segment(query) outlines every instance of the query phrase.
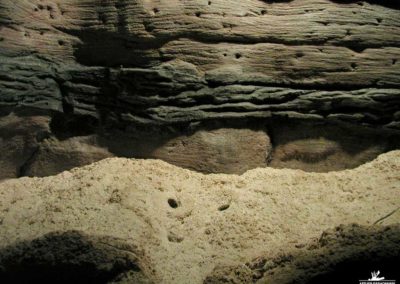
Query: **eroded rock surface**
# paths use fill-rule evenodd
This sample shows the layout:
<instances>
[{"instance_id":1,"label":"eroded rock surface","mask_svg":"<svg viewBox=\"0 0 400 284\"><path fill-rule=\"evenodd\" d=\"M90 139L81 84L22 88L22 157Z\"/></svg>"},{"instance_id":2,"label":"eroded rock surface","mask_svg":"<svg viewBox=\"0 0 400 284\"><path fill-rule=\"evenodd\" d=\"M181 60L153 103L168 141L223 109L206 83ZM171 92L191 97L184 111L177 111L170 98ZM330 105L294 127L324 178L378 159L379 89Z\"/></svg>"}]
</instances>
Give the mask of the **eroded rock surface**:
<instances>
[{"instance_id":1,"label":"eroded rock surface","mask_svg":"<svg viewBox=\"0 0 400 284\"><path fill-rule=\"evenodd\" d=\"M372 146L368 145L368 135L358 142L353 140L343 146L341 131L331 128L334 135L321 134L308 138L296 137L286 145L278 144L282 137L269 127L265 131L272 142L274 153L269 160L272 166L325 171L354 167L372 159L382 152L399 147L398 143L388 147L386 140L398 140L400 120L400 14L399 5L392 1L358 1L300 0L286 1L236 0L145 1L115 0L106 1L84 0L18 0L1 0L0 7L0 120L6 122L10 113L50 117L54 136L86 136L96 134L101 141L108 133L112 138L117 130L123 134L131 129L143 128L145 132L136 132L135 136L169 135L167 128L174 128L172 137L155 139L154 146L163 145L180 136L186 142L187 130L181 130L198 124L197 131L204 131L203 123L219 121L222 128L230 128L234 122L252 120L251 126L273 125L274 130L287 120L297 125L307 121L312 125L317 122L341 128L343 124L350 126L355 135L362 134L361 128L372 128L382 139ZM10 168L2 177L17 177L22 164L30 159L33 150L27 149L24 155L12 153L2 157L0 162ZM72 147L71 157L65 168L84 164L95 159L93 155L87 158L75 159L76 148ZM242 172L251 162L238 156L234 159L243 162L233 172ZM96 159L109 155L106 144L93 152L100 152ZM181 165L177 155L168 155L170 162ZM46 175L37 169L20 173ZM60 161L68 152L51 155ZM315 145L316 150L305 149L303 143ZM204 166L189 164L189 168L204 170ZM149 149L146 142L142 142L136 148ZM150 152L164 153L165 149L153 148ZM10 140L2 148L9 149L14 140ZM215 166L204 161L209 172ZM221 167L213 172L232 171ZM237 149L237 153L247 150L244 146ZM51 159L43 163L53 164ZM137 154L128 157L143 157ZM324 145L317 141L327 141Z\"/></svg>"},{"instance_id":2,"label":"eroded rock surface","mask_svg":"<svg viewBox=\"0 0 400 284\"><path fill-rule=\"evenodd\" d=\"M108 157L128 157L161 159L175 165L205 173L229 173L240 174L250 169L260 167L295 168L308 171L321 172L351 168L372 160L380 154L400 147L400 135L389 131L382 131L375 129L362 129L316 122L284 121L279 120L268 123L257 121L237 122L226 128L226 122L216 122L179 128L165 127L155 129L137 128L95 132L84 128L76 128L80 121L63 121L45 116L23 116L11 113L1 119L0 129L2 137L0 161L2 166L1 179L25 176L48 176L76 167L89 164Z\"/></svg>"},{"instance_id":3,"label":"eroded rock surface","mask_svg":"<svg viewBox=\"0 0 400 284\"><path fill-rule=\"evenodd\" d=\"M396 128L398 124L400 69L399 61L400 30L398 5L393 7L360 1L335 2L328 0L269 2L257 0L207 1L141 1L115 0L98 3L94 1L25 0L19 1L3 0L1 4L0 16L2 21L1 38L2 106L27 106L90 116L113 120L152 124L163 124L215 118L289 116L319 119L348 120Z\"/></svg>"},{"instance_id":4,"label":"eroded rock surface","mask_svg":"<svg viewBox=\"0 0 400 284\"><path fill-rule=\"evenodd\" d=\"M158 158L182 167L200 171L206 173L228 173L241 174L248 170L259 167L266 167L270 158L271 152L271 144L268 135L262 131L254 131L247 129L235 129L219 128L221 129L206 131L199 131L189 136L176 138L169 141L164 145L153 152L154 157Z\"/></svg>"},{"instance_id":5,"label":"eroded rock surface","mask_svg":"<svg viewBox=\"0 0 400 284\"><path fill-rule=\"evenodd\" d=\"M398 265L400 209L400 151L392 151L356 169L329 173L308 173L297 170L263 169L251 170L242 175L205 175L176 167L161 161L111 158L55 176L43 178L22 178L0 182L0 263L7 263L1 253L30 242L57 231L55 239L61 238L70 231L77 231L102 251L109 249L114 256L100 261L107 267L91 269L91 276L101 272L122 280L137 276L158 283L218 283L222 279L234 279L230 283L250 283L249 279L281 283L300 283L322 278L343 260L362 261L375 258L389 264L392 255ZM67 251L68 255L75 256L79 264L90 252L76 255ZM18 270L30 269L22 262ZM370 266L365 271L357 270L369 276ZM127 259L120 267L118 259ZM132 262L141 269L131 269ZM109 274L110 270L124 275ZM112 270L113 264L122 270ZM90 264L96 264L97 260L90 260Z\"/></svg>"},{"instance_id":6,"label":"eroded rock surface","mask_svg":"<svg viewBox=\"0 0 400 284\"><path fill-rule=\"evenodd\" d=\"M49 137L51 132L49 126L50 117L44 116L37 116L21 117L11 114L0 119L0 170L0 180L2 179L16 177L23 175L28 162L35 156L40 144L46 137Z\"/></svg>"}]
</instances>

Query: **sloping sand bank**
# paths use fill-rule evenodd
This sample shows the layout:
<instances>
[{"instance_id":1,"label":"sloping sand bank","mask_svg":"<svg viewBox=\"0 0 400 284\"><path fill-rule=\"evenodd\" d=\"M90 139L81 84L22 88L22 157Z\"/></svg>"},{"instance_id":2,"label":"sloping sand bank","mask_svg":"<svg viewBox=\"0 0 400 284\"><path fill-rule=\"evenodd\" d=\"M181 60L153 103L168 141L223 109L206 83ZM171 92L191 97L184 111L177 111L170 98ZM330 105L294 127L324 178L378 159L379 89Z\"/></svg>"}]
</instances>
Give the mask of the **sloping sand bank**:
<instances>
[{"instance_id":1,"label":"sloping sand bank","mask_svg":"<svg viewBox=\"0 0 400 284\"><path fill-rule=\"evenodd\" d=\"M302 274L301 266L294 263L304 260L302 268L313 267L313 274L318 275L318 263L304 264L313 257L305 251L313 251L329 262L330 255L337 262L349 251L337 249L352 245L359 254L371 244L390 252L399 255L400 191L400 150L379 156L376 160L353 170L316 174L296 170L254 169L240 176L219 174L206 175L179 168L157 160L142 160L111 158L47 178L24 178L5 181L0 184L0 276L10 279L22 271L34 271L38 267L61 270L70 267L76 270L89 266L89 272L82 270L80 275L94 279L99 283L109 281L139 283L223 283L243 283L255 281L277 283L291 283L291 271L296 270L303 282L310 280ZM278 277L273 270L285 271L286 277ZM354 241L356 236L362 235L362 242ZM320 251L325 246L337 252L330 254L329 249ZM235 267L243 267L235 274ZM367 279L371 271L365 270ZM28 259L25 252L30 252Z\"/></svg>"}]
</instances>

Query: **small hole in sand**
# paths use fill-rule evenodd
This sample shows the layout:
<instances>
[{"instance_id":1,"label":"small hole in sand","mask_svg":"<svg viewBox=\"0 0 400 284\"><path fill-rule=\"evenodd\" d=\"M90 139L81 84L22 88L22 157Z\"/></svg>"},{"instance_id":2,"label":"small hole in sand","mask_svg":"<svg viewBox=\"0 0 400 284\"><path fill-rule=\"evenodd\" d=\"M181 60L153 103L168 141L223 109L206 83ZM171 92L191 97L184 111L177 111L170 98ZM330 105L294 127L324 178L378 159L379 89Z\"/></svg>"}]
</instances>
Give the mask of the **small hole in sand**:
<instances>
[{"instance_id":1,"label":"small hole in sand","mask_svg":"<svg viewBox=\"0 0 400 284\"><path fill-rule=\"evenodd\" d=\"M221 205L218 209L219 211L223 211L227 210L230 206L229 204L223 204L225 205Z\"/></svg>"},{"instance_id":2,"label":"small hole in sand","mask_svg":"<svg viewBox=\"0 0 400 284\"><path fill-rule=\"evenodd\" d=\"M210 1L208 1L208 5L211 5L213 3Z\"/></svg>"},{"instance_id":3,"label":"small hole in sand","mask_svg":"<svg viewBox=\"0 0 400 284\"><path fill-rule=\"evenodd\" d=\"M155 14L159 13L160 10L158 8L154 8L153 11Z\"/></svg>"},{"instance_id":4,"label":"small hole in sand","mask_svg":"<svg viewBox=\"0 0 400 284\"><path fill-rule=\"evenodd\" d=\"M196 17L200 17L201 16L201 12L197 12L195 13Z\"/></svg>"},{"instance_id":5,"label":"small hole in sand","mask_svg":"<svg viewBox=\"0 0 400 284\"><path fill-rule=\"evenodd\" d=\"M351 65L352 69L356 69L357 68L357 64L353 62L352 64L351 62Z\"/></svg>"},{"instance_id":6,"label":"small hole in sand","mask_svg":"<svg viewBox=\"0 0 400 284\"><path fill-rule=\"evenodd\" d=\"M61 46L62 46L66 43L62 40L58 40L58 44Z\"/></svg>"},{"instance_id":7,"label":"small hole in sand","mask_svg":"<svg viewBox=\"0 0 400 284\"><path fill-rule=\"evenodd\" d=\"M173 233L170 233L168 236L168 241L171 242L179 243L183 241L185 239L182 237L178 236Z\"/></svg>"},{"instance_id":8,"label":"small hole in sand","mask_svg":"<svg viewBox=\"0 0 400 284\"><path fill-rule=\"evenodd\" d=\"M175 208L174 209L178 207L178 202L174 199L170 198L169 200L168 198L168 203L171 208Z\"/></svg>"},{"instance_id":9,"label":"small hole in sand","mask_svg":"<svg viewBox=\"0 0 400 284\"><path fill-rule=\"evenodd\" d=\"M239 53L236 53L235 56L236 59L239 59L243 56Z\"/></svg>"},{"instance_id":10,"label":"small hole in sand","mask_svg":"<svg viewBox=\"0 0 400 284\"><path fill-rule=\"evenodd\" d=\"M397 63L397 59L392 59L392 65L395 65Z\"/></svg>"},{"instance_id":11,"label":"small hole in sand","mask_svg":"<svg viewBox=\"0 0 400 284\"><path fill-rule=\"evenodd\" d=\"M261 10L261 14L263 15L267 14L267 10Z\"/></svg>"},{"instance_id":12,"label":"small hole in sand","mask_svg":"<svg viewBox=\"0 0 400 284\"><path fill-rule=\"evenodd\" d=\"M382 23L382 19L380 18L375 19L377 20L377 23Z\"/></svg>"}]
</instances>

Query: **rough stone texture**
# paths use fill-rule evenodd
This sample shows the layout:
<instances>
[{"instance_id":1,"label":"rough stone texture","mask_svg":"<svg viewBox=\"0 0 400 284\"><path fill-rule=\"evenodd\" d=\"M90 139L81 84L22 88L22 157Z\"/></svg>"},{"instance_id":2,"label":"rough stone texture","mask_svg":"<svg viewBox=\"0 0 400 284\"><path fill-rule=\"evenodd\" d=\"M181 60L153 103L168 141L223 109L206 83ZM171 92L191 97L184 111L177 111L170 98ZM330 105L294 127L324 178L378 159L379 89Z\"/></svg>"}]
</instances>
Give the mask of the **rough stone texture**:
<instances>
[{"instance_id":1,"label":"rough stone texture","mask_svg":"<svg viewBox=\"0 0 400 284\"><path fill-rule=\"evenodd\" d=\"M0 124L2 136L0 161L2 168L0 179L24 176L44 176L53 175L78 166L86 165L105 158L113 156L161 159L175 165L206 173L231 173L240 174L252 168L271 166L277 168L296 168L308 171L322 172L352 168L374 159L379 154L399 147L400 136L391 133L368 129L364 130L315 123L293 122L285 123L281 121L267 125L258 125L258 129L251 129L255 124L247 123L225 128L223 122L199 129L172 130L150 131L139 129L98 134L81 131L69 131L68 126L55 126L58 122L47 116L20 116L10 114L5 116ZM66 124L79 125L79 121ZM273 137L273 148L269 136Z\"/></svg>"},{"instance_id":2,"label":"rough stone texture","mask_svg":"<svg viewBox=\"0 0 400 284\"><path fill-rule=\"evenodd\" d=\"M384 261L385 267L399 263L400 181L400 151L394 151L380 156L372 162L352 170L328 173L307 173L299 170L257 169L251 170L242 175L205 175L176 167L161 161L112 158L51 177L41 178L22 178L0 182L0 260L5 258L1 252L18 251L21 243L39 249L44 241L35 241L52 232L57 232L56 237L67 233L67 245L71 229L80 233L71 235L79 240L82 234L100 250L76 252L77 264L88 255L95 255L89 276L104 273L126 282L136 275L157 283L203 283L206 279L210 283L222 283L218 279L225 278L232 279L231 283L249 283L250 277L271 283L301 283L308 280L329 278L329 272L341 263L346 267L346 258L359 265L356 271L367 277L374 268L364 265L367 259ZM38 257L38 261L48 263L51 259L51 252L49 257ZM29 271L30 267L23 262L18 271ZM123 275L111 273L113 265L118 267ZM101 253L112 254L109 258L96 257ZM56 248L57 242L43 247ZM98 236L107 238L99 242ZM62 270L62 264L58 264L58 269ZM123 266L117 265L124 259ZM106 268L98 267L106 263ZM135 264L133 272L130 264ZM65 255L70 255L67 248Z\"/></svg>"},{"instance_id":3,"label":"rough stone texture","mask_svg":"<svg viewBox=\"0 0 400 284\"><path fill-rule=\"evenodd\" d=\"M117 0L98 2L94 1L24 0L20 1L2 0L1 5L1 83L2 89L1 104L11 106L23 105L58 111L64 107L64 112L94 116L103 115L107 118L149 124L161 124L214 118L288 116L296 116L319 119L348 120L396 128L398 123L400 72L400 26L398 5L385 6L376 2L350 1L343 3L326 0L288 1L277 3L258 0L206 1L139 1Z\"/></svg>"},{"instance_id":4,"label":"rough stone texture","mask_svg":"<svg viewBox=\"0 0 400 284\"><path fill-rule=\"evenodd\" d=\"M44 114L52 118L53 131L74 136L97 134L101 136L111 130L126 131L133 127L156 128L162 132L171 127L175 130L210 121L223 121L222 128L229 128L232 121L253 119L253 125L275 124L278 128L283 120L353 125L353 129L368 127L395 135L400 134L400 5L393 1L349 1L315 0L272 1L254 0L172 0L111 0L107 1L91 0L1 0L0 8L0 113ZM271 161L272 166L301 168L307 170L328 170L354 167L393 147L381 144L361 150L355 142L342 144L340 136L318 137L329 141L322 148L310 153L312 163L299 152L310 152L301 145L309 141L289 142L287 146L273 143L281 139L267 132L271 139L278 162ZM236 172L242 171L249 162L245 160ZM14 170L4 176L15 177ZM348 154L366 150L365 154ZM185 131L175 136L187 136ZM19 168L19 162L9 167ZM349 150L351 143L356 147ZM243 152L243 147L235 152Z\"/></svg>"},{"instance_id":5,"label":"rough stone texture","mask_svg":"<svg viewBox=\"0 0 400 284\"><path fill-rule=\"evenodd\" d=\"M314 123L310 124L298 123L283 124L279 122L277 126L271 128L270 135L273 137L275 146L271 155L269 166L277 168L295 168L308 171L323 172L353 168L367 162L382 153L400 146L398 143L400 137L386 134L379 131L374 131L357 128L350 128Z\"/></svg>"},{"instance_id":6,"label":"rough stone texture","mask_svg":"<svg viewBox=\"0 0 400 284\"><path fill-rule=\"evenodd\" d=\"M25 175L32 176L45 176L55 174L81 165L85 165L111 156L142 157L160 159L179 166L207 173L227 173L240 174L250 169L267 166L268 159L271 151L270 139L263 131L254 131L247 129L231 129L223 128L215 130L197 132L191 135L172 138L165 142L159 137L146 136L142 137L129 137L125 135L118 137L100 138L96 136L86 136L74 137L61 141L54 139L47 139L41 143L37 152L26 167Z\"/></svg>"},{"instance_id":7,"label":"rough stone texture","mask_svg":"<svg viewBox=\"0 0 400 284\"><path fill-rule=\"evenodd\" d=\"M129 134L123 132L106 135L97 135L97 134L60 137L58 131L52 133L50 118L46 116L26 117L20 117L10 113L0 121L0 149L3 154L0 157L0 164L1 168L0 179L27 176L44 176L53 175L72 168L92 163L105 158L117 156L161 159L179 166L207 173L231 173L240 174L250 169L260 167L267 167L272 149L269 137L264 131L259 130L227 128L207 129L183 134L147 132L139 131Z\"/></svg>"},{"instance_id":8,"label":"rough stone texture","mask_svg":"<svg viewBox=\"0 0 400 284\"><path fill-rule=\"evenodd\" d=\"M31 176L45 176L57 174L65 170L95 162L105 158L112 157L113 155L105 149L90 145L93 143L91 137L74 137L64 141L59 141L53 138L44 140L35 154L26 165L24 175Z\"/></svg>"},{"instance_id":9,"label":"rough stone texture","mask_svg":"<svg viewBox=\"0 0 400 284\"><path fill-rule=\"evenodd\" d=\"M152 154L153 157L169 162L182 167L200 171L206 173L228 173L241 174L248 170L259 167L266 167L269 158L271 154L271 146L269 137L262 131L254 131L246 129L237 129L219 128L221 129L206 131L202 130L186 137L180 137L171 140L161 147L157 148Z\"/></svg>"},{"instance_id":10,"label":"rough stone texture","mask_svg":"<svg viewBox=\"0 0 400 284\"><path fill-rule=\"evenodd\" d=\"M39 143L48 136L50 135L49 123L50 119L49 117L41 116L32 116L25 118L16 116L12 114L4 117L0 120L0 179L15 177L23 175L28 161L34 156L38 149Z\"/></svg>"}]
</instances>

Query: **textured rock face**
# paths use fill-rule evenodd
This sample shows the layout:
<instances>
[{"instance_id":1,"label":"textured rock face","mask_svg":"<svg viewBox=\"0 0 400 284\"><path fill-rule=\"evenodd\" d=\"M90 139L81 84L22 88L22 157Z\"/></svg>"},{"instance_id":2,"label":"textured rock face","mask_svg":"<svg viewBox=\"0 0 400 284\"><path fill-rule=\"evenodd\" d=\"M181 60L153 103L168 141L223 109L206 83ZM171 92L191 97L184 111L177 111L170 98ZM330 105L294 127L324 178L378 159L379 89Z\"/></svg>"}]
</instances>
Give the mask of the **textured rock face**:
<instances>
[{"instance_id":1,"label":"textured rock face","mask_svg":"<svg viewBox=\"0 0 400 284\"><path fill-rule=\"evenodd\" d=\"M178 136L157 134L151 135L143 132L127 134L123 133L102 136L94 134L85 136L55 137L51 131L49 123L50 117L42 116L22 118L12 114L4 117L0 126L1 135L0 148L3 155L0 159L1 168L0 179L25 176L46 176L56 174L71 168L89 164L105 158L117 156L151 158L162 159L173 164L183 167L207 173L221 172L239 174L253 168L266 167L270 158L272 149L270 140L266 132L247 129L223 128L203 130Z\"/></svg>"},{"instance_id":2,"label":"textured rock face","mask_svg":"<svg viewBox=\"0 0 400 284\"><path fill-rule=\"evenodd\" d=\"M18 117L14 115L4 116L0 121L0 149L1 153L0 164L0 179L19 176L23 175L27 163L35 154L41 141L50 135L49 123L50 117L34 116L28 118Z\"/></svg>"},{"instance_id":3,"label":"textured rock face","mask_svg":"<svg viewBox=\"0 0 400 284\"><path fill-rule=\"evenodd\" d=\"M271 153L271 147L268 135L261 131L257 132L245 129L232 129L220 128L220 129L208 131L199 131L192 135L182 138L173 139L152 153L156 157L183 167L196 170L207 173L212 173L219 172L240 174L250 169L260 167L265 167Z\"/></svg>"},{"instance_id":4,"label":"textured rock face","mask_svg":"<svg viewBox=\"0 0 400 284\"><path fill-rule=\"evenodd\" d=\"M348 279L357 281L366 277L374 270L380 269L385 276L399 279L398 265L400 253L400 196L399 191L400 151L392 151L356 169L330 173L306 173L298 170L264 169L251 170L242 175L206 175L179 168L160 161L111 158L52 177L16 179L0 182L0 280L30 277L41 280L68 273L68 280L79 279L97 283L254 283L329 283L349 273Z\"/></svg>"},{"instance_id":5,"label":"textured rock face","mask_svg":"<svg viewBox=\"0 0 400 284\"><path fill-rule=\"evenodd\" d=\"M371 160L381 153L400 147L400 5L395 1L301 0L0 0L0 179L27 176L47 176L84 164L92 165L45 178L25 178L0 181L0 283L19 282L173 283L327 283L339 275L354 267L354 281L365 278L381 262L389 271L384 276L400 279L393 264L399 264L400 202L399 188L400 152L394 151L380 156L374 161L352 170L319 174L295 170L267 169L262 167L293 168L316 172L353 168ZM160 161L114 158L92 163L113 156L162 159L176 165L208 173L245 173L241 175L206 175L179 168Z\"/></svg>"},{"instance_id":6,"label":"textured rock face","mask_svg":"<svg viewBox=\"0 0 400 284\"><path fill-rule=\"evenodd\" d=\"M400 115L400 18L399 5L392 1L334 1L328 0L284 1L240 0L143 1L117 0L104 1L86 0L23 0L19 1L1 0L0 5L0 113L20 112L34 116L42 114L51 117L54 126L60 132L69 132L73 127L72 136L109 132L116 129L123 131L133 127L165 129L172 126L176 131L212 120L224 122L222 128L229 128L235 120L252 120L255 125L273 124L277 129L285 119L295 123L302 121L370 127L390 135L399 135ZM392 147L382 143L366 150L370 154L360 157L347 153L360 152L358 148L340 152L343 147L340 136L331 141L340 146L332 146L338 154L313 166L303 160L315 160L315 156L320 157L321 149L300 161L286 162L284 166L316 170L336 164L339 169L361 164ZM245 161L235 172L239 172L249 162ZM285 147L302 148L302 143ZM282 148L276 148L280 162ZM352 159L354 163L340 162L345 159Z\"/></svg>"}]
</instances>

